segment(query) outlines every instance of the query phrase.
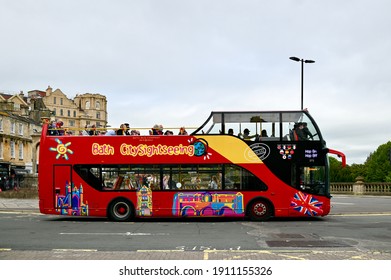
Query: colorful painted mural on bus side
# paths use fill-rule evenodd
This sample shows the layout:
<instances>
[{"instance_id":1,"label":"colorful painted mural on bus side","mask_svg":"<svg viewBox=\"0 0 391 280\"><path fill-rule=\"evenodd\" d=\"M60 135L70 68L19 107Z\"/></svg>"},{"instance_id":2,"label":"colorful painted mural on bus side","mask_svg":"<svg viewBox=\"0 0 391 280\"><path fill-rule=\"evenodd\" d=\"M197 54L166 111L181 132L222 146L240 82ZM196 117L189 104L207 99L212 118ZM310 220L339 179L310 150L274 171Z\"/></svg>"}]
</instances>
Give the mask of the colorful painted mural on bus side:
<instances>
[{"instance_id":1,"label":"colorful painted mural on bus side","mask_svg":"<svg viewBox=\"0 0 391 280\"><path fill-rule=\"evenodd\" d=\"M67 181L65 184L64 193L65 194L61 194L60 188L56 188L55 201L55 208L57 212L61 215L78 216L88 216L89 209L88 202L84 202L83 185L82 187L81 183L78 189L74 184Z\"/></svg>"},{"instance_id":2,"label":"colorful painted mural on bus side","mask_svg":"<svg viewBox=\"0 0 391 280\"><path fill-rule=\"evenodd\" d=\"M239 192L229 192L217 193L205 191L198 192L181 192L174 195L173 202L173 208L172 212L174 216L212 216L210 217L216 216L239 217L244 216L243 201L243 195Z\"/></svg>"}]
</instances>

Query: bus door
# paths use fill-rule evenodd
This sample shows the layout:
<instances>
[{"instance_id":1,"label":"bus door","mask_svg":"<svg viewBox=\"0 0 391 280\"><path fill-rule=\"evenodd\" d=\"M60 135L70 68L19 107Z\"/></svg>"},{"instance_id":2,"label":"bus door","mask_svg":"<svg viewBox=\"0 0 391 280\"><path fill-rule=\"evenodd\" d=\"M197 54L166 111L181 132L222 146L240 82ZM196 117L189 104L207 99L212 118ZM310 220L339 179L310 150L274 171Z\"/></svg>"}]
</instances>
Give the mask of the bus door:
<instances>
[{"instance_id":1,"label":"bus door","mask_svg":"<svg viewBox=\"0 0 391 280\"><path fill-rule=\"evenodd\" d=\"M323 216L323 202L319 201L316 196L328 196L328 180L325 166L313 166L297 165L293 164L292 171L293 171L292 178L292 186L297 190L291 201L290 214L292 216Z\"/></svg>"},{"instance_id":2,"label":"bus door","mask_svg":"<svg viewBox=\"0 0 391 280\"><path fill-rule=\"evenodd\" d=\"M69 214L72 209L72 187L71 172L72 168L71 165L54 165L53 176L54 200L55 198L54 204L57 211L61 211L61 214Z\"/></svg>"}]
</instances>

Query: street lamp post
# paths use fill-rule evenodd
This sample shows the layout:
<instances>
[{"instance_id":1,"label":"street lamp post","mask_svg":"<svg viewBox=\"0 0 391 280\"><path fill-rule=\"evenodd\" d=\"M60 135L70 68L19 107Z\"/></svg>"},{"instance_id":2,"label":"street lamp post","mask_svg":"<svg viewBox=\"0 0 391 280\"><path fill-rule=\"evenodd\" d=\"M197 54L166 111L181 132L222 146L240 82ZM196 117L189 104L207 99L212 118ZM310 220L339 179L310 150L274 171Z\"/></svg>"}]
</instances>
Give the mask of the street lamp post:
<instances>
[{"instance_id":1,"label":"street lamp post","mask_svg":"<svg viewBox=\"0 0 391 280\"><path fill-rule=\"evenodd\" d=\"M303 110L303 90L304 72L304 63L315 63L315 61L313 60L307 60L301 59L297 57L290 57L290 59L294 61L301 62L301 110Z\"/></svg>"}]
</instances>

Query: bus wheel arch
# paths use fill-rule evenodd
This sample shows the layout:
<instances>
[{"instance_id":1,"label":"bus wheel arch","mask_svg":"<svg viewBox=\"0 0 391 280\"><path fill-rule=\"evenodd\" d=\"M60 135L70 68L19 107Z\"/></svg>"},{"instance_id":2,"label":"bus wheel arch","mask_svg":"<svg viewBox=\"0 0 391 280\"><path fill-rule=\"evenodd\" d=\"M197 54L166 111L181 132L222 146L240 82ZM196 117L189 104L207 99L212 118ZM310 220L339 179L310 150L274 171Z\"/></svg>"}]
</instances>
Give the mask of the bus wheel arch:
<instances>
[{"instance_id":1,"label":"bus wheel arch","mask_svg":"<svg viewBox=\"0 0 391 280\"><path fill-rule=\"evenodd\" d=\"M268 199L263 197L257 197L253 199L247 204L246 211L246 213L249 218L254 221L265 221L269 219L273 216L274 216L274 206L272 202Z\"/></svg>"},{"instance_id":2,"label":"bus wheel arch","mask_svg":"<svg viewBox=\"0 0 391 280\"><path fill-rule=\"evenodd\" d=\"M109 203L107 210L107 215L109 219L115 221L119 222L128 221L134 217L135 213L135 209L133 204L129 199L122 197L118 197L120 198L116 198Z\"/></svg>"}]
</instances>

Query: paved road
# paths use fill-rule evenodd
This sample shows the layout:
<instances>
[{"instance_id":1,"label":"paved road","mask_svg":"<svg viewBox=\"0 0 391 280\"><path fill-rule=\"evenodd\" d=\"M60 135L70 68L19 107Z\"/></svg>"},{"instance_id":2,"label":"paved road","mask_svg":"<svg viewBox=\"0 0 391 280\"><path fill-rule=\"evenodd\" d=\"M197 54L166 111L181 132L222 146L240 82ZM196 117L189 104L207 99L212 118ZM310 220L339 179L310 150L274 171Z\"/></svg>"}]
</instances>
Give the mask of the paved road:
<instances>
[{"instance_id":1,"label":"paved road","mask_svg":"<svg viewBox=\"0 0 391 280\"><path fill-rule=\"evenodd\" d=\"M350 214L367 213L391 213L391 196L361 196L339 195L334 195L332 199L332 209L330 215L338 215L342 214L346 215ZM0 198L0 211L38 211L38 199L8 199Z\"/></svg>"},{"instance_id":2,"label":"paved road","mask_svg":"<svg viewBox=\"0 0 391 280\"><path fill-rule=\"evenodd\" d=\"M257 223L244 220L223 220L169 221L165 220L153 221L137 221L133 223L112 223L104 219L82 219L69 217L45 216L38 214L38 200L0 199L0 215L3 228L9 228L0 243L0 259L118 259L151 260L155 259L214 260L229 260L252 259L277 260L295 259L320 260L361 259L391 260L391 242L390 238L391 218L391 197L367 197L335 196L332 211L328 217L317 220L284 220L278 219L265 223Z\"/></svg>"}]
</instances>

